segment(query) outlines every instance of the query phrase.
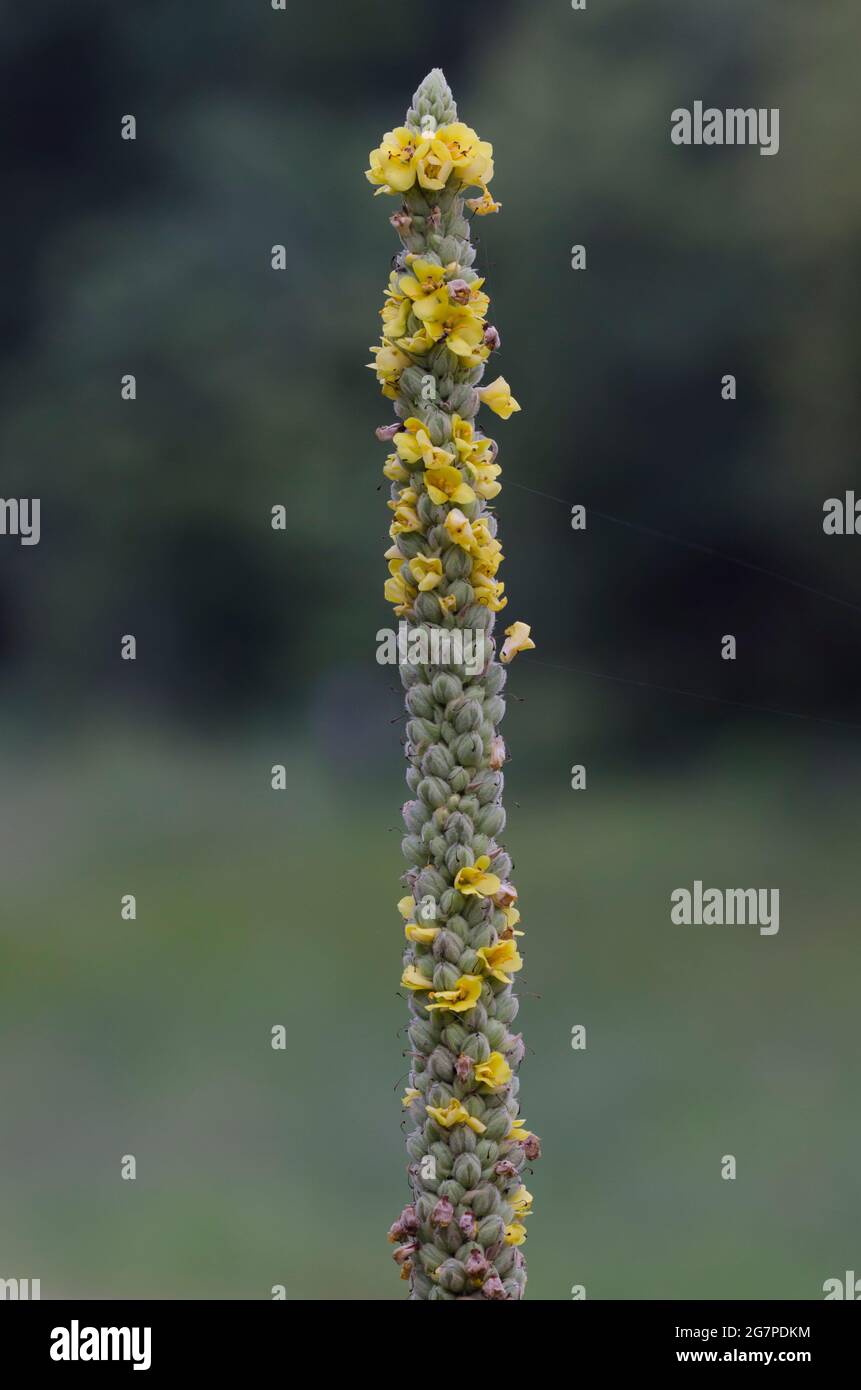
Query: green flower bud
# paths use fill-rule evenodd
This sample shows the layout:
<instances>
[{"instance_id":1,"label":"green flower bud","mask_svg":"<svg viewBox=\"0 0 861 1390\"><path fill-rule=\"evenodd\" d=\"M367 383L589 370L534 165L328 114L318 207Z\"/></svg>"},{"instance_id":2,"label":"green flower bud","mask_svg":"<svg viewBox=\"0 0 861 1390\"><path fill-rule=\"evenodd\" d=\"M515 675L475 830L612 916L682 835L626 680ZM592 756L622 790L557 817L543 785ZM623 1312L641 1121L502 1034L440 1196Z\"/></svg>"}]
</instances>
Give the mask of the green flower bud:
<instances>
[{"instance_id":1,"label":"green flower bud","mask_svg":"<svg viewBox=\"0 0 861 1390\"><path fill-rule=\"evenodd\" d=\"M509 1131L510 1121L508 1114L503 1108L489 1115L485 1121L486 1125L485 1138L494 1141L501 1141Z\"/></svg>"},{"instance_id":2,"label":"green flower bud","mask_svg":"<svg viewBox=\"0 0 861 1390\"><path fill-rule=\"evenodd\" d=\"M449 793L449 785L442 777L424 777L417 787L418 796L429 806L433 808L442 807L448 799Z\"/></svg>"},{"instance_id":3,"label":"green flower bud","mask_svg":"<svg viewBox=\"0 0 861 1390\"><path fill-rule=\"evenodd\" d=\"M478 729L482 723L483 715L482 705L478 701L469 699L464 696L459 701L454 701L447 711L447 717L452 719L456 730L460 735Z\"/></svg>"},{"instance_id":4,"label":"green flower bud","mask_svg":"<svg viewBox=\"0 0 861 1390\"><path fill-rule=\"evenodd\" d=\"M492 803L481 808L475 819L475 826L478 831L486 835L494 837L502 832L506 823L506 813L500 803Z\"/></svg>"},{"instance_id":5,"label":"green flower bud","mask_svg":"<svg viewBox=\"0 0 861 1390\"><path fill-rule=\"evenodd\" d=\"M478 767L483 757L483 745L480 737L474 733L467 733L457 737L452 746L452 750L457 761L463 767Z\"/></svg>"},{"instance_id":6,"label":"green flower bud","mask_svg":"<svg viewBox=\"0 0 861 1390\"><path fill-rule=\"evenodd\" d=\"M407 693L405 702L408 710L414 716L433 721L436 713L436 708L433 697L431 685L420 683L413 686Z\"/></svg>"},{"instance_id":7,"label":"green flower bud","mask_svg":"<svg viewBox=\"0 0 861 1390\"><path fill-rule=\"evenodd\" d=\"M462 1293L466 1286L466 1276L462 1265L453 1259L447 1259L444 1264L440 1265L437 1271L437 1276L441 1287L451 1293L458 1294Z\"/></svg>"},{"instance_id":8,"label":"green flower bud","mask_svg":"<svg viewBox=\"0 0 861 1390\"><path fill-rule=\"evenodd\" d=\"M460 912L464 905L464 898L459 892L453 889L448 889L441 895L440 902L440 906L443 916L447 918L456 913Z\"/></svg>"},{"instance_id":9,"label":"green flower bud","mask_svg":"<svg viewBox=\"0 0 861 1390\"><path fill-rule=\"evenodd\" d=\"M410 864L417 866L425 861L426 856L424 847L419 837L412 835L408 835L401 842L402 851L404 856Z\"/></svg>"},{"instance_id":10,"label":"green flower bud","mask_svg":"<svg viewBox=\"0 0 861 1390\"><path fill-rule=\"evenodd\" d=\"M419 800L405 802L402 813L405 825L412 834L420 834L422 827L429 819L429 813L426 806Z\"/></svg>"},{"instance_id":11,"label":"green flower bud","mask_svg":"<svg viewBox=\"0 0 861 1390\"><path fill-rule=\"evenodd\" d=\"M421 769L425 776L435 776L446 780L455 766L455 761L448 748L438 742L428 749L422 758Z\"/></svg>"},{"instance_id":12,"label":"green flower bud","mask_svg":"<svg viewBox=\"0 0 861 1390\"><path fill-rule=\"evenodd\" d=\"M433 698L439 705L447 706L449 702L457 698L462 693L462 684L455 676L445 673L441 673L434 677L431 687Z\"/></svg>"},{"instance_id":13,"label":"green flower bud","mask_svg":"<svg viewBox=\"0 0 861 1390\"><path fill-rule=\"evenodd\" d=\"M458 1183L466 1190L477 1185L481 1178L481 1163L477 1154L461 1154L454 1160L453 1174Z\"/></svg>"},{"instance_id":14,"label":"green flower bud","mask_svg":"<svg viewBox=\"0 0 861 1390\"><path fill-rule=\"evenodd\" d=\"M476 1239L485 1249L498 1243L504 1239L505 1231L505 1224L499 1215L487 1215L479 1224ZM492 1201L496 1201L496 1195L493 1189L489 1186L482 1190L493 1193Z\"/></svg>"}]
</instances>

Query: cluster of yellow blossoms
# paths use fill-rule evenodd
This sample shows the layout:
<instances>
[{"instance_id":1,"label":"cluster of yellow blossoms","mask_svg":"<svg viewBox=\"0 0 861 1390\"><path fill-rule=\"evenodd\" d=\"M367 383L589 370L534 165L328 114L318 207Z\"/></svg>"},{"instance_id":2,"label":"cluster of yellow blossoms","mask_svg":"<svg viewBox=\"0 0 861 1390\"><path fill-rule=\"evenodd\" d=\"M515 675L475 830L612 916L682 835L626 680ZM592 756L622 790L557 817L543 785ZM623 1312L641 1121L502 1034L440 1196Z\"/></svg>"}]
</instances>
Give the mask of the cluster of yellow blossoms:
<instances>
[{"instance_id":1,"label":"cluster of yellow blossoms","mask_svg":"<svg viewBox=\"0 0 861 1390\"><path fill-rule=\"evenodd\" d=\"M479 186L482 190L482 200L491 198L486 189L494 174L493 153L491 144L481 140L473 129L461 122L454 122L427 133L418 133L405 127L399 127L385 134L378 148L372 151L366 177L376 188L376 194L404 194L417 183L423 190L442 191L452 174L463 186ZM496 209L475 207L476 211L491 211Z\"/></svg>"},{"instance_id":2,"label":"cluster of yellow blossoms","mask_svg":"<svg viewBox=\"0 0 861 1390\"><path fill-rule=\"evenodd\" d=\"M457 276L459 268L455 262L443 267L412 253L406 256L407 273L391 272L381 316L383 323L383 346L394 345L402 354L423 355L441 341L467 367L480 366L488 357L492 348L484 342L489 298L482 290L483 279L478 278L470 284ZM418 323L416 332L408 332L412 315Z\"/></svg>"},{"instance_id":3,"label":"cluster of yellow blossoms","mask_svg":"<svg viewBox=\"0 0 861 1390\"><path fill-rule=\"evenodd\" d=\"M411 964L402 972L401 985L415 992L427 992L428 1002L425 1006L428 1011L443 1010L456 1014L468 1012L481 1000L483 975L464 975L457 980L452 989L436 991L419 964ZM488 977L505 984L512 984L512 974L522 968L523 962L513 938L524 934L516 928L520 920L520 912L512 903L503 908L508 935L492 946L482 947L476 952ZM495 897L503 886L498 876L489 872L490 858L483 854L470 866L463 867L456 876L453 887L464 896ZM486 1060L473 1065L473 1079L489 1093L509 1085L513 1075L512 1067L500 1051L492 1050ZM431 973L434 962L429 951L441 928L434 925L421 925L412 919L418 915L418 907L412 895L399 900L398 911L406 919L405 934L407 940L425 949ZM462 1123L478 1135L485 1133L486 1125L473 1114L462 1101L453 1098L443 1107L427 1106L427 1114L445 1130ZM523 1186L508 1199L516 1217L505 1229L506 1244L521 1245L526 1237L526 1229L521 1220L531 1212L532 1196ZM524 1141L532 1137L523 1120L515 1119L505 1139L513 1141ZM423 1096L419 1088L407 1087L401 1103L406 1109Z\"/></svg>"}]
</instances>

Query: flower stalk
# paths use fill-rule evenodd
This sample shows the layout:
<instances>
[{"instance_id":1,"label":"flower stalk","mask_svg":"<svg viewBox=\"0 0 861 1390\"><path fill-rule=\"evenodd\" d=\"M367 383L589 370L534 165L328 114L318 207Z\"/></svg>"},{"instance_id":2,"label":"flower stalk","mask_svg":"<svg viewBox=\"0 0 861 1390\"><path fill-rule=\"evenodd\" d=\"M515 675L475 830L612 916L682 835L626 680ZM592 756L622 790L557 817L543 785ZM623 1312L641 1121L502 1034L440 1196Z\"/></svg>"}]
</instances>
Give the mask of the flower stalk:
<instances>
[{"instance_id":1,"label":"flower stalk","mask_svg":"<svg viewBox=\"0 0 861 1390\"><path fill-rule=\"evenodd\" d=\"M397 419L376 429L377 438L393 446L384 465L392 514L385 595L411 638L435 634L437 644L414 649L440 655L439 664L401 653L400 674L406 694L409 799L403 807L406 896L399 903L406 941L401 983L409 997L410 1076L404 1097L412 1199L389 1231L396 1261L414 1300L517 1300L523 1295L527 1273L522 1250L532 1199L523 1181L525 1167L540 1155L540 1144L520 1117L517 1073L525 1046L512 1028L518 1009L513 980L523 964L511 860L502 845L505 745L499 733L507 663L533 645L527 623L510 624L497 659L496 616L508 603L498 573L503 556L492 502L501 492L497 445L475 422L482 405L504 420L520 409L503 376L480 386L501 335L487 319L490 302L476 271L467 212L484 217L500 209L488 189L494 173L492 147L461 121L442 72L435 68L420 86L404 121L371 152L367 177L377 192L400 200L390 220L402 243L386 288L380 342L372 348L372 367ZM473 641L452 647L443 660L439 637L470 633Z\"/></svg>"}]
</instances>

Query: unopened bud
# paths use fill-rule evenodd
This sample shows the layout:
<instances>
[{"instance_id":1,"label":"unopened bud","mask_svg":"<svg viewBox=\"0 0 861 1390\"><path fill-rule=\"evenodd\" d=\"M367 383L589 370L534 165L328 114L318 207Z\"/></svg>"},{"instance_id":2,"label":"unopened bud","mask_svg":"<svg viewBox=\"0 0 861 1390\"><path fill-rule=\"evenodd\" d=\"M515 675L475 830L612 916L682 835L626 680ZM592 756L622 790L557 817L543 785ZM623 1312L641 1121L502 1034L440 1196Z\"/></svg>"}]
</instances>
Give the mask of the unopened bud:
<instances>
[{"instance_id":1,"label":"unopened bud","mask_svg":"<svg viewBox=\"0 0 861 1390\"><path fill-rule=\"evenodd\" d=\"M401 1265L406 1264L416 1252L419 1245L415 1242L411 1242L401 1246L393 1252L393 1258L395 1262Z\"/></svg>"},{"instance_id":2,"label":"unopened bud","mask_svg":"<svg viewBox=\"0 0 861 1390\"><path fill-rule=\"evenodd\" d=\"M405 1233L412 1235L416 1234L419 1228L419 1223L414 1206L408 1205L402 1211L399 1221Z\"/></svg>"},{"instance_id":3,"label":"unopened bud","mask_svg":"<svg viewBox=\"0 0 861 1390\"><path fill-rule=\"evenodd\" d=\"M475 1216L471 1211L466 1211L459 1219L457 1224L463 1235L465 1240L470 1240L474 1239L477 1228L477 1222Z\"/></svg>"},{"instance_id":4,"label":"unopened bud","mask_svg":"<svg viewBox=\"0 0 861 1390\"><path fill-rule=\"evenodd\" d=\"M482 1294L484 1298L492 1300L505 1300L506 1296L504 1287L501 1280L497 1274L494 1274L484 1282L482 1289Z\"/></svg>"},{"instance_id":5,"label":"unopened bud","mask_svg":"<svg viewBox=\"0 0 861 1390\"><path fill-rule=\"evenodd\" d=\"M470 295L470 288L466 281L460 278L449 280L446 287L448 291L450 300L462 305L466 305L469 301Z\"/></svg>"},{"instance_id":6,"label":"unopened bud","mask_svg":"<svg viewBox=\"0 0 861 1390\"><path fill-rule=\"evenodd\" d=\"M447 1228L452 1222L454 1215L454 1207L449 1199L443 1197L438 1200L431 1213L430 1219L431 1224L443 1228Z\"/></svg>"},{"instance_id":7,"label":"unopened bud","mask_svg":"<svg viewBox=\"0 0 861 1390\"><path fill-rule=\"evenodd\" d=\"M498 908L503 908L511 906L516 902L518 897L517 890L511 882L506 880L502 882L498 891L493 896L493 903Z\"/></svg>"},{"instance_id":8,"label":"unopened bud","mask_svg":"<svg viewBox=\"0 0 861 1390\"><path fill-rule=\"evenodd\" d=\"M389 220L391 224L399 234L404 234L408 233L412 226L413 220L409 213L402 210L392 214Z\"/></svg>"},{"instance_id":9,"label":"unopened bud","mask_svg":"<svg viewBox=\"0 0 861 1390\"><path fill-rule=\"evenodd\" d=\"M483 1279L489 1269L488 1262L483 1252L479 1249L473 1249L468 1256L464 1266L468 1278L478 1280Z\"/></svg>"},{"instance_id":10,"label":"unopened bud","mask_svg":"<svg viewBox=\"0 0 861 1390\"><path fill-rule=\"evenodd\" d=\"M462 1053L458 1056L455 1066L455 1071L459 1081L463 1084L469 1079L474 1063L471 1058Z\"/></svg>"},{"instance_id":11,"label":"unopened bud","mask_svg":"<svg viewBox=\"0 0 861 1390\"><path fill-rule=\"evenodd\" d=\"M491 740L489 763L489 767L494 771L502 768L506 760L507 754L504 739L499 735L495 735Z\"/></svg>"}]
</instances>

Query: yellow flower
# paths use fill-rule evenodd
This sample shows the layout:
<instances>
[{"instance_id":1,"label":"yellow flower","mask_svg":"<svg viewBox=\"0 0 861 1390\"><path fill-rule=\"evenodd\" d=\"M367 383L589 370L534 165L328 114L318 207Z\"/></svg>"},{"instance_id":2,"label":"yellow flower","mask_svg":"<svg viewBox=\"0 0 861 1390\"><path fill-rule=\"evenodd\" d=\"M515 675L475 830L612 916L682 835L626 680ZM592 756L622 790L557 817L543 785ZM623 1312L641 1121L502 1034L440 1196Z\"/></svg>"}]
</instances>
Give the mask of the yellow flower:
<instances>
[{"instance_id":1,"label":"yellow flower","mask_svg":"<svg viewBox=\"0 0 861 1390\"><path fill-rule=\"evenodd\" d=\"M502 909L506 922L506 929L511 932L516 936L523 936L524 932L515 930L521 919L520 911L515 906L509 906Z\"/></svg>"},{"instance_id":2,"label":"yellow flower","mask_svg":"<svg viewBox=\"0 0 861 1390\"><path fill-rule=\"evenodd\" d=\"M525 1186L521 1185L521 1187L511 1196L507 1199L513 1210L516 1219L519 1220L531 1214L533 1198L532 1194L528 1192Z\"/></svg>"},{"instance_id":3,"label":"yellow flower","mask_svg":"<svg viewBox=\"0 0 861 1390\"><path fill-rule=\"evenodd\" d=\"M477 464L467 461L467 467L475 485L475 491L486 500L492 500L502 491L501 484L496 480L502 471L500 466L491 462Z\"/></svg>"},{"instance_id":4,"label":"yellow flower","mask_svg":"<svg viewBox=\"0 0 861 1390\"><path fill-rule=\"evenodd\" d=\"M420 331L413 335L399 339L398 345L405 353L409 353L412 357L426 355L436 344L436 339L428 330L428 325L423 325Z\"/></svg>"},{"instance_id":5,"label":"yellow flower","mask_svg":"<svg viewBox=\"0 0 861 1390\"><path fill-rule=\"evenodd\" d=\"M471 422L454 413L451 418L452 438L456 448L459 459L464 461L471 456L474 446L474 430Z\"/></svg>"},{"instance_id":6,"label":"yellow flower","mask_svg":"<svg viewBox=\"0 0 861 1390\"><path fill-rule=\"evenodd\" d=\"M442 562L439 557L429 557L422 555L417 555L408 563L414 579L417 583L419 592L428 592L437 587L442 581L443 575Z\"/></svg>"},{"instance_id":7,"label":"yellow flower","mask_svg":"<svg viewBox=\"0 0 861 1390\"><path fill-rule=\"evenodd\" d=\"M471 580L474 590L474 596L476 601L494 612L499 612L507 605L508 599L504 595L504 582L476 577Z\"/></svg>"},{"instance_id":8,"label":"yellow flower","mask_svg":"<svg viewBox=\"0 0 861 1390\"><path fill-rule=\"evenodd\" d=\"M399 533L418 531L422 529L420 520L414 509L401 503L395 508L394 520L389 533L393 540Z\"/></svg>"},{"instance_id":9,"label":"yellow flower","mask_svg":"<svg viewBox=\"0 0 861 1390\"><path fill-rule=\"evenodd\" d=\"M427 136L421 140L415 151L415 165L420 186L427 189L440 190L445 186L453 166L449 150L443 141L434 136Z\"/></svg>"},{"instance_id":10,"label":"yellow flower","mask_svg":"<svg viewBox=\"0 0 861 1390\"><path fill-rule=\"evenodd\" d=\"M404 558L395 544L384 554L388 560L388 566L390 574L393 578L399 578L405 562Z\"/></svg>"},{"instance_id":11,"label":"yellow flower","mask_svg":"<svg viewBox=\"0 0 861 1390\"><path fill-rule=\"evenodd\" d=\"M453 541L462 548L469 550L474 543L473 529L464 514L457 508L452 508L446 516L444 524L446 530Z\"/></svg>"},{"instance_id":12,"label":"yellow flower","mask_svg":"<svg viewBox=\"0 0 861 1390\"><path fill-rule=\"evenodd\" d=\"M433 981L425 978L415 964L411 964L405 968L401 980L402 985L412 990L419 991L433 989Z\"/></svg>"},{"instance_id":13,"label":"yellow flower","mask_svg":"<svg viewBox=\"0 0 861 1390\"><path fill-rule=\"evenodd\" d=\"M401 373L410 363L410 359L399 349L385 342L380 346L375 346L370 348L375 360L367 366L376 372L378 381L383 385L383 395L390 399L397 399L397 384Z\"/></svg>"},{"instance_id":14,"label":"yellow flower","mask_svg":"<svg viewBox=\"0 0 861 1390\"><path fill-rule=\"evenodd\" d=\"M469 1011L477 1002L481 993L481 978L476 976L465 975L459 978L454 989L445 991L434 991L429 996L434 1002L427 1005L428 1010L445 1009L455 1013Z\"/></svg>"},{"instance_id":15,"label":"yellow flower","mask_svg":"<svg viewBox=\"0 0 861 1390\"><path fill-rule=\"evenodd\" d=\"M415 923L407 923L405 926L405 935L407 939L417 944L430 945L438 934L440 927L420 926Z\"/></svg>"},{"instance_id":16,"label":"yellow flower","mask_svg":"<svg viewBox=\"0 0 861 1390\"><path fill-rule=\"evenodd\" d=\"M398 490L397 499L388 501L387 506L393 511L397 511L400 506L415 507L418 500L418 495L415 489L411 487L404 487Z\"/></svg>"},{"instance_id":17,"label":"yellow flower","mask_svg":"<svg viewBox=\"0 0 861 1390\"><path fill-rule=\"evenodd\" d=\"M377 193L402 193L412 187L416 178L416 170L413 162L416 151L416 134L404 127L400 127L386 133L379 147L371 152L369 157L370 167L366 172L366 177L372 184L378 184Z\"/></svg>"},{"instance_id":18,"label":"yellow flower","mask_svg":"<svg viewBox=\"0 0 861 1390\"><path fill-rule=\"evenodd\" d=\"M397 909L400 914L405 920L409 920L413 916L416 906L415 898L412 895L408 895L399 900L397 904Z\"/></svg>"},{"instance_id":19,"label":"yellow flower","mask_svg":"<svg viewBox=\"0 0 861 1390\"><path fill-rule=\"evenodd\" d=\"M415 597L416 591L407 586L402 576L398 574L391 577L384 583L384 596L388 602L394 605L396 613L402 613L407 611Z\"/></svg>"},{"instance_id":20,"label":"yellow flower","mask_svg":"<svg viewBox=\"0 0 861 1390\"><path fill-rule=\"evenodd\" d=\"M409 478L409 473L400 462L395 454L388 456L382 470L386 478L394 482L406 482Z\"/></svg>"},{"instance_id":21,"label":"yellow flower","mask_svg":"<svg viewBox=\"0 0 861 1390\"><path fill-rule=\"evenodd\" d=\"M483 402L496 414L504 419L508 419L512 413L520 411L521 407L516 400L512 397L509 385L504 377L499 376L487 386L478 388L477 392Z\"/></svg>"},{"instance_id":22,"label":"yellow flower","mask_svg":"<svg viewBox=\"0 0 861 1390\"><path fill-rule=\"evenodd\" d=\"M449 502L465 504L475 501L476 493L464 480L459 470L449 465L442 465L426 471L423 476L426 488L431 501L439 506Z\"/></svg>"},{"instance_id":23,"label":"yellow flower","mask_svg":"<svg viewBox=\"0 0 861 1390\"><path fill-rule=\"evenodd\" d=\"M482 191L482 196L477 198L467 199L467 206L475 213L480 216L484 216L501 210L501 203L495 201L485 186Z\"/></svg>"},{"instance_id":24,"label":"yellow flower","mask_svg":"<svg viewBox=\"0 0 861 1390\"><path fill-rule=\"evenodd\" d=\"M512 1077L512 1071L510 1065L500 1052L494 1050L485 1062L476 1065L474 1072L475 1079L494 1090L506 1085Z\"/></svg>"},{"instance_id":25,"label":"yellow flower","mask_svg":"<svg viewBox=\"0 0 861 1390\"><path fill-rule=\"evenodd\" d=\"M536 644L530 638L531 626L518 620L505 630L506 638L499 657L503 663L509 663L518 652L534 649Z\"/></svg>"},{"instance_id":26,"label":"yellow flower","mask_svg":"<svg viewBox=\"0 0 861 1390\"><path fill-rule=\"evenodd\" d=\"M525 1121L519 1118L512 1121L510 1129L505 1138L510 1141L521 1142L533 1136L532 1132L525 1129Z\"/></svg>"},{"instance_id":27,"label":"yellow flower","mask_svg":"<svg viewBox=\"0 0 861 1390\"><path fill-rule=\"evenodd\" d=\"M426 261L418 257L409 257L408 262L411 273L400 277L399 286L401 291L412 303L412 310L422 322L438 320L444 317L448 309L450 301L448 291L445 286L445 271L442 266Z\"/></svg>"},{"instance_id":28,"label":"yellow flower","mask_svg":"<svg viewBox=\"0 0 861 1390\"><path fill-rule=\"evenodd\" d=\"M452 612L456 605L456 595L453 593L443 596L437 596L441 608L446 612Z\"/></svg>"},{"instance_id":29,"label":"yellow flower","mask_svg":"<svg viewBox=\"0 0 861 1390\"><path fill-rule=\"evenodd\" d=\"M383 337L388 340L395 340L406 333L410 309L410 300L399 291L397 273L393 271L391 275L386 299L380 313L383 323Z\"/></svg>"},{"instance_id":30,"label":"yellow flower","mask_svg":"<svg viewBox=\"0 0 861 1390\"><path fill-rule=\"evenodd\" d=\"M477 895L484 897L488 897L499 891L501 880L494 874L486 872L490 863L490 857L482 854L475 862L473 866L462 867L458 872L454 881L454 889L465 896Z\"/></svg>"},{"instance_id":31,"label":"yellow flower","mask_svg":"<svg viewBox=\"0 0 861 1390\"><path fill-rule=\"evenodd\" d=\"M405 421L405 428L394 436L394 443L399 458L410 465L424 462L427 468L444 467L453 463L454 455L447 450L434 446L422 421L416 417L411 417Z\"/></svg>"},{"instance_id":32,"label":"yellow flower","mask_svg":"<svg viewBox=\"0 0 861 1390\"><path fill-rule=\"evenodd\" d=\"M518 1246L523 1244L527 1235L526 1227L520 1223L516 1222L509 1225L505 1228L505 1243L511 1245Z\"/></svg>"},{"instance_id":33,"label":"yellow flower","mask_svg":"<svg viewBox=\"0 0 861 1390\"><path fill-rule=\"evenodd\" d=\"M446 345L452 353L464 359L467 365L477 366L489 356L489 349L483 346L484 324L470 312L468 306L447 316L443 323Z\"/></svg>"},{"instance_id":34,"label":"yellow flower","mask_svg":"<svg viewBox=\"0 0 861 1390\"><path fill-rule=\"evenodd\" d=\"M499 942L495 945L479 948L477 954L491 975L505 985L513 982L507 971L517 972L522 968L523 962L518 952L516 944L513 940L507 939Z\"/></svg>"},{"instance_id":35,"label":"yellow flower","mask_svg":"<svg viewBox=\"0 0 861 1390\"><path fill-rule=\"evenodd\" d=\"M406 1088L404 1095L402 1098L402 1104L405 1108L411 1106L415 1100L421 1097L421 1092L415 1088Z\"/></svg>"},{"instance_id":36,"label":"yellow flower","mask_svg":"<svg viewBox=\"0 0 861 1390\"><path fill-rule=\"evenodd\" d=\"M487 1127L480 1121L471 1115L460 1101L453 1099L444 1108L436 1107L427 1107L427 1113L440 1127L448 1129L459 1123L465 1124L477 1134L483 1133Z\"/></svg>"},{"instance_id":37,"label":"yellow flower","mask_svg":"<svg viewBox=\"0 0 861 1390\"><path fill-rule=\"evenodd\" d=\"M494 170L492 145L488 142L481 141L475 131L461 122L456 122L440 128L437 132L438 138L447 146L456 176L462 184L485 186L492 180Z\"/></svg>"}]
</instances>

